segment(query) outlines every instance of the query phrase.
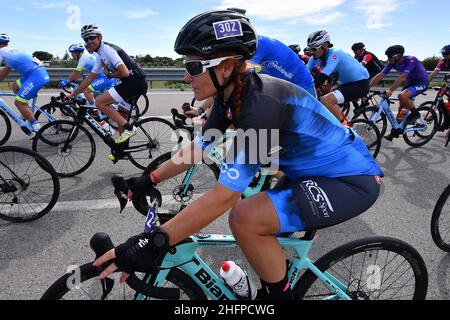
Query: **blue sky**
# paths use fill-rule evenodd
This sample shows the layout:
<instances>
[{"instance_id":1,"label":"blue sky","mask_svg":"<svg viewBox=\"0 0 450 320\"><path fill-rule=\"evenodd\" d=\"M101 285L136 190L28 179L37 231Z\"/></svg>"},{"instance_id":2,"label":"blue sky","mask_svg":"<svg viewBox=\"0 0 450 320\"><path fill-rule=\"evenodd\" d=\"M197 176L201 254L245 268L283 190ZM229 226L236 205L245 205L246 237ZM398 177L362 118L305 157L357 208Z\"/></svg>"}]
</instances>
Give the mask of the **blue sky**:
<instances>
[{"instance_id":1,"label":"blue sky","mask_svg":"<svg viewBox=\"0 0 450 320\"><path fill-rule=\"evenodd\" d=\"M384 59L384 49L393 44L404 44L408 54L415 55L422 59L433 55L439 55L440 48L449 43L450 21L448 14L450 10L450 2L443 0L327 0L177 0L156 1L130 0L126 1L110 0L85 0L81 1L61 0L32 0L20 1L0 0L1 16L0 33L6 32L13 38L10 46L30 52L38 50L48 51L61 57L70 44L82 41L79 35L80 24L95 23L101 27L104 33L104 39L120 46L130 54L149 54L153 56L178 57L172 48L179 29L192 17L201 12L216 8L237 7L246 8L248 15L259 33L277 38L287 44L297 43L304 47L308 35L315 30L325 28L330 32L335 47L350 52L351 43L364 40L367 48Z\"/></svg>"}]
</instances>

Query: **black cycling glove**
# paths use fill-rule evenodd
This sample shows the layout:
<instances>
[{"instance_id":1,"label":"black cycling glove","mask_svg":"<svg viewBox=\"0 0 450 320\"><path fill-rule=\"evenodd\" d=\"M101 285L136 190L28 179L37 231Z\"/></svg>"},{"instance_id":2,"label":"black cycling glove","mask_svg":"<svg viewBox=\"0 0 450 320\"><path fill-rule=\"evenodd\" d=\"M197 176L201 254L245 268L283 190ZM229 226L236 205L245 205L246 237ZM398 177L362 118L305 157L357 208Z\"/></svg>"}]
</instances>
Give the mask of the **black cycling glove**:
<instances>
[{"instance_id":1,"label":"black cycling glove","mask_svg":"<svg viewBox=\"0 0 450 320\"><path fill-rule=\"evenodd\" d=\"M116 247L115 250L116 256L115 263L119 269L129 274L135 272L152 272L154 268L160 265L165 254L169 249L169 235L162 229L155 226L151 233L142 233L132 237L122 244Z\"/></svg>"},{"instance_id":2,"label":"black cycling glove","mask_svg":"<svg viewBox=\"0 0 450 320\"><path fill-rule=\"evenodd\" d=\"M144 175L139 177L135 177L127 179L126 182L128 186L133 193L146 193L153 188L153 187L157 185L151 181L150 175L146 174Z\"/></svg>"}]
</instances>

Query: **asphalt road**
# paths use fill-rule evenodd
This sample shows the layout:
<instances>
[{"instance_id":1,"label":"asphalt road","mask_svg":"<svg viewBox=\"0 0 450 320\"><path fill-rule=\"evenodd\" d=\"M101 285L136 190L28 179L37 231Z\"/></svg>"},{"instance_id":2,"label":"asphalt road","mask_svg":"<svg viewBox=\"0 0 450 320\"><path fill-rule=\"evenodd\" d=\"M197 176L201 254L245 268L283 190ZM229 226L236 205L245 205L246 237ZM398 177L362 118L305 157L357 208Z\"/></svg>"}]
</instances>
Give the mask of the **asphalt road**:
<instances>
[{"instance_id":1,"label":"asphalt road","mask_svg":"<svg viewBox=\"0 0 450 320\"><path fill-rule=\"evenodd\" d=\"M61 193L57 207L44 218L28 224L17 224L0 221L0 299L37 299L43 294L47 287L63 274L69 265L80 265L92 260L93 254L89 248L89 240L94 233L101 231L109 233L116 244L143 230L143 218L130 207L120 214L110 182L111 176L118 174L126 176L139 175L140 171L126 161L113 165L106 158L110 151L97 139L97 154L93 164L85 173L73 178L61 179ZM450 148L445 149L443 134L439 133L430 143L419 149L410 148L401 138L390 142L384 140L378 160L386 175L383 181L382 193L377 202L370 210L346 223L318 232L312 254L312 258L318 258L333 248L352 240L376 235L396 237L409 243L418 250L426 262L429 274L428 299L450 299L450 256L438 249L431 240L430 224L433 208L440 194L450 181ZM191 92L159 92L150 92L151 105L148 116L168 116L171 108L191 100ZM221 259L230 258L245 266L241 253L237 250L213 252L208 261L214 260L212 267L215 271L219 270ZM203 231L214 233L229 233L226 214ZM15 126L9 144L30 147L32 143ZM52 93L44 92L40 99L41 104L46 103ZM435 97L430 92L430 97L420 97L419 102ZM5 99L8 103L12 103L12 99Z\"/></svg>"}]
</instances>

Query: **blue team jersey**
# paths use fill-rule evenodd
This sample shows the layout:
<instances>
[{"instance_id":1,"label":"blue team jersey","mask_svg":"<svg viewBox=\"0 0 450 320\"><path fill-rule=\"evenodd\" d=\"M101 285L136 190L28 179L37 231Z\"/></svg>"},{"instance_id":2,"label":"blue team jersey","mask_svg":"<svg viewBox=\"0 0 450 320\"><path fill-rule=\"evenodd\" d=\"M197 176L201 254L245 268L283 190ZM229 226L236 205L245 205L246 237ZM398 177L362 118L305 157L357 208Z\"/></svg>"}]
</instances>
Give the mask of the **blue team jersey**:
<instances>
[{"instance_id":1,"label":"blue team jersey","mask_svg":"<svg viewBox=\"0 0 450 320\"><path fill-rule=\"evenodd\" d=\"M287 46L278 40L264 36L258 36L258 44L255 56L250 61L262 66L262 73L291 82L303 88L308 89L314 87L314 81L310 73L301 59Z\"/></svg>"},{"instance_id":2,"label":"blue team jersey","mask_svg":"<svg viewBox=\"0 0 450 320\"><path fill-rule=\"evenodd\" d=\"M32 73L36 69L43 66L42 62L28 54L24 52L6 47L0 48L0 65L4 64L8 67L18 72L22 77L26 77Z\"/></svg>"},{"instance_id":3,"label":"blue team jersey","mask_svg":"<svg viewBox=\"0 0 450 320\"><path fill-rule=\"evenodd\" d=\"M308 70L312 70L316 65L321 67L323 73L329 76L333 73L338 72L338 80L341 85L354 82L360 81L365 79L369 79L369 74L366 68L357 61L354 57L343 51L338 49L334 49L330 48L325 56L321 58L317 59L311 57L307 65Z\"/></svg>"},{"instance_id":4,"label":"blue team jersey","mask_svg":"<svg viewBox=\"0 0 450 320\"><path fill-rule=\"evenodd\" d=\"M231 162L229 156L221 171L219 182L231 190L242 192L246 189L263 163L258 156L258 161L251 162L247 160L254 158L255 153L259 155L267 154L274 150L280 150L278 159L271 161L278 161L279 169L284 172L291 181L297 181L302 178L313 177L325 177L332 178L362 175L376 175L383 176L383 172L361 139L350 129L342 125L330 111L303 89L275 78L252 73L247 79L244 87L245 93L238 118L232 102L223 105L215 104L200 136L195 139L195 144L204 150L215 141L221 141L220 138L213 139L214 131L223 132L232 124L237 128L237 135L231 148L233 154ZM266 130L268 135L259 137L257 142L250 143L248 148L243 149L238 141L242 141L243 137L253 130L259 131ZM278 144L274 145L272 137L271 133L278 134ZM233 101L233 96L227 101Z\"/></svg>"}]
</instances>

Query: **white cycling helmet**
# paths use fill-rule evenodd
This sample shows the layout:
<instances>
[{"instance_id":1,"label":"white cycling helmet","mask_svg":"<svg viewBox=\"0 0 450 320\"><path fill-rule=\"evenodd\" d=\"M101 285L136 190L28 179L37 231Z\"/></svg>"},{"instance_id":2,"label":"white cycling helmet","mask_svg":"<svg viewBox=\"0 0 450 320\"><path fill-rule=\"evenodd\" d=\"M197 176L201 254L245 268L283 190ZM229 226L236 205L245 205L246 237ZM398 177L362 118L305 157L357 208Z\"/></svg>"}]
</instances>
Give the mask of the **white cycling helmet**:
<instances>
[{"instance_id":1,"label":"white cycling helmet","mask_svg":"<svg viewBox=\"0 0 450 320\"><path fill-rule=\"evenodd\" d=\"M318 47L326 43L331 41L329 33L325 30L321 30L314 32L309 36L307 41L307 45L309 48L313 48Z\"/></svg>"},{"instance_id":2,"label":"white cycling helmet","mask_svg":"<svg viewBox=\"0 0 450 320\"><path fill-rule=\"evenodd\" d=\"M93 24L89 24L82 27L81 32L81 36L83 39L90 36L97 36L102 35L102 33L100 29L97 25Z\"/></svg>"},{"instance_id":3,"label":"white cycling helmet","mask_svg":"<svg viewBox=\"0 0 450 320\"><path fill-rule=\"evenodd\" d=\"M10 41L10 37L5 33L1 33L3 34L0 34L0 43L8 43Z\"/></svg>"},{"instance_id":4,"label":"white cycling helmet","mask_svg":"<svg viewBox=\"0 0 450 320\"><path fill-rule=\"evenodd\" d=\"M83 45L81 44L72 44L68 49L69 52L72 53L79 53L84 52L85 49Z\"/></svg>"}]
</instances>

